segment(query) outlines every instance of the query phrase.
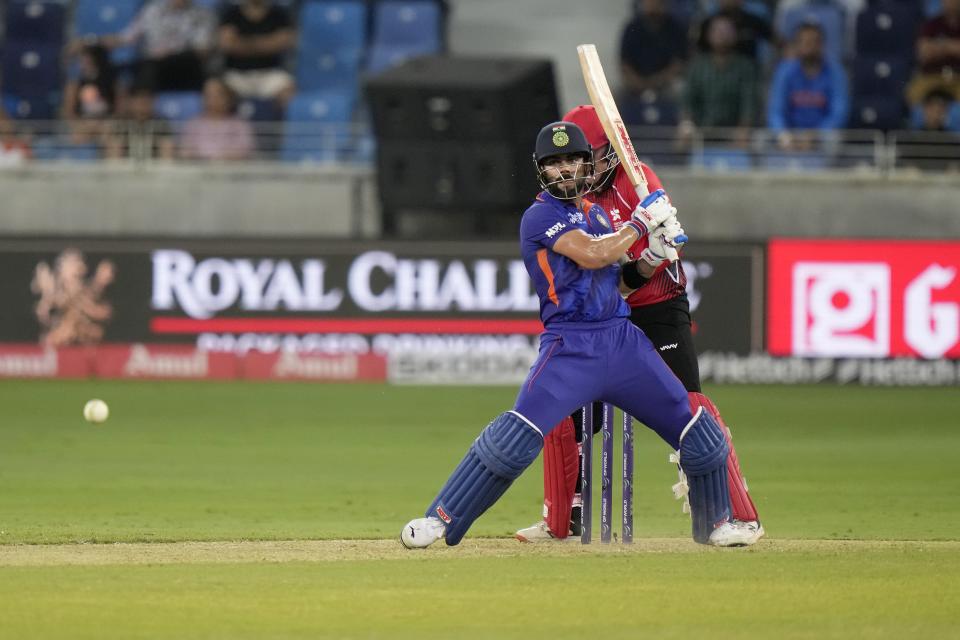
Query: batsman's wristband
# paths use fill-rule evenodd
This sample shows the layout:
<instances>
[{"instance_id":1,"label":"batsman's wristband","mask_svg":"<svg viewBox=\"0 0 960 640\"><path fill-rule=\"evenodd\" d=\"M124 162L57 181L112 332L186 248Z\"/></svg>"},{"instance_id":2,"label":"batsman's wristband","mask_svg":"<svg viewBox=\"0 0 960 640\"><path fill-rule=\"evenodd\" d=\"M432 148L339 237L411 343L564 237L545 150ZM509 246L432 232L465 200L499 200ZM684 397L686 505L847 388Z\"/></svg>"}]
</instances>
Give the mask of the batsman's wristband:
<instances>
[{"instance_id":1,"label":"batsman's wristband","mask_svg":"<svg viewBox=\"0 0 960 640\"><path fill-rule=\"evenodd\" d=\"M639 289L650 280L640 273L639 268L638 261L634 260L624 264L621 271L623 283L631 289Z\"/></svg>"},{"instance_id":2,"label":"batsman's wristband","mask_svg":"<svg viewBox=\"0 0 960 640\"><path fill-rule=\"evenodd\" d=\"M647 230L642 225L637 222L633 220L629 220L625 222L624 226L629 226L636 230L638 234L638 239L643 238L647 234Z\"/></svg>"}]
</instances>

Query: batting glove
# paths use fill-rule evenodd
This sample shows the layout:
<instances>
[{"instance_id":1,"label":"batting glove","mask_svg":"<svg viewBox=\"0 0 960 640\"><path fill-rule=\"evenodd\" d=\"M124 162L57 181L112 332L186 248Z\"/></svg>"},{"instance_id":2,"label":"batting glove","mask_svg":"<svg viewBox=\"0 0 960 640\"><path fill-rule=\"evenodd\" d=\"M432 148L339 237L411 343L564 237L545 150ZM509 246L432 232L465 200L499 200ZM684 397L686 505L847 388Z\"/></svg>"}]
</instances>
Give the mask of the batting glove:
<instances>
[{"instance_id":1,"label":"batting glove","mask_svg":"<svg viewBox=\"0 0 960 640\"><path fill-rule=\"evenodd\" d=\"M671 204L669 198L663 189L658 189L645 198L632 213L631 220L627 223L635 228L641 237L649 234L669 218L676 215L676 210Z\"/></svg>"},{"instance_id":2,"label":"batting glove","mask_svg":"<svg viewBox=\"0 0 960 640\"><path fill-rule=\"evenodd\" d=\"M640 258L653 267L658 267L663 263L676 255L676 250L672 247L665 245L661 238L655 234L650 236L648 245L641 253Z\"/></svg>"},{"instance_id":3,"label":"batting glove","mask_svg":"<svg viewBox=\"0 0 960 640\"><path fill-rule=\"evenodd\" d=\"M653 235L659 236L664 245L679 249L689 240L684 230L675 216L671 216L663 224L654 231Z\"/></svg>"}]
</instances>

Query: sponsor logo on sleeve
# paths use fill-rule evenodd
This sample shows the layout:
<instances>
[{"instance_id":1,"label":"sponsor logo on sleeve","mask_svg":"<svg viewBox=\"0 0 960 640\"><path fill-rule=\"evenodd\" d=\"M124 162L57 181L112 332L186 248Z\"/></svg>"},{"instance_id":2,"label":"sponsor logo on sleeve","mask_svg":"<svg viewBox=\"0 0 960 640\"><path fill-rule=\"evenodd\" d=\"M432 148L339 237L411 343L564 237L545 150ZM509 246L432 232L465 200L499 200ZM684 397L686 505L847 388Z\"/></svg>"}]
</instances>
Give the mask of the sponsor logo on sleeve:
<instances>
[{"instance_id":1,"label":"sponsor logo on sleeve","mask_svg":"<svg viewBox=\"0 0 960 640\"><path fill-rule=\"evenodd\" d=\"M563 229L567 226L563 222L558 222L548 229L545 234L548 238L552 238Z\"/></svg>"}]
</instances>

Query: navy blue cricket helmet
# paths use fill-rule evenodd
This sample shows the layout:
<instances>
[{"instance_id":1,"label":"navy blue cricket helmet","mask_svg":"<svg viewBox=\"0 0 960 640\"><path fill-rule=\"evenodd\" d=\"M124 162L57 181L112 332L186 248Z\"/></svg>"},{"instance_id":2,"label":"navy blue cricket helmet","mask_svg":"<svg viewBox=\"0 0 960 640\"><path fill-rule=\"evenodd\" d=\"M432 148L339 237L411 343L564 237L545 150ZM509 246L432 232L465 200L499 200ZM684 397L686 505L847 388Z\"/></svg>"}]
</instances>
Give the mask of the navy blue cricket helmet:
<instances>
[{"instance_id":1,"label":"navy blue cricket helmet","mask_svg":"<svg viewBox=\"0 0 960 640\"><path fill-rule=\"evenodd\" d=\"M558 199L572 199L584 195L590 191L594 170L592 148L580 126L570 122L559 121L547 125L541 129L537 137L533 156L540 186ZM556 174L550 176L546 175L548 170L544 168L543 162L549 158L562 155L581 156L582 160L574 175L566 178ZM563 187L572 177L574 185L573 190Z\"/></svg>"}]
</instances>

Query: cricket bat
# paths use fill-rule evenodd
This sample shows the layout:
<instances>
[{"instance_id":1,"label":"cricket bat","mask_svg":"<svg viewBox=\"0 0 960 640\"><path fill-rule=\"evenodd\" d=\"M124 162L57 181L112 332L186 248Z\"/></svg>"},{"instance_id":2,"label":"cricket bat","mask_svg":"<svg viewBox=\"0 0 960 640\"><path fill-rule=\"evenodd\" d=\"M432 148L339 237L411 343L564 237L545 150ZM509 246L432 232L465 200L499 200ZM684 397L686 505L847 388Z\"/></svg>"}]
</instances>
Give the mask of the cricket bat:
<instances>
[{"instance_id":1,"label":"cricket bat","mask_svg":"<svg viewBox=\"0 0 960 640\"><path fill-rule=\"evenodd\" d=\"M646 177L642 169L642 165L625 126L608 84L595 45L591 44L584 44L577 47L582 72L588 93L606 135L617 154L629 180L636 190L641 199L650 194ZM665 247L670 264L668 271L675 282L680 280L676 264L679 257L674 247Z\"/></svg>"}]
</instances>

